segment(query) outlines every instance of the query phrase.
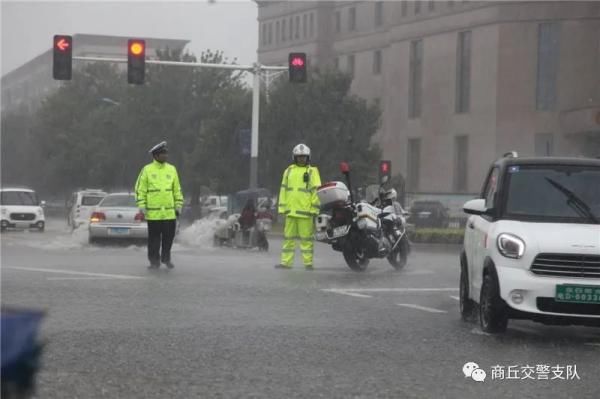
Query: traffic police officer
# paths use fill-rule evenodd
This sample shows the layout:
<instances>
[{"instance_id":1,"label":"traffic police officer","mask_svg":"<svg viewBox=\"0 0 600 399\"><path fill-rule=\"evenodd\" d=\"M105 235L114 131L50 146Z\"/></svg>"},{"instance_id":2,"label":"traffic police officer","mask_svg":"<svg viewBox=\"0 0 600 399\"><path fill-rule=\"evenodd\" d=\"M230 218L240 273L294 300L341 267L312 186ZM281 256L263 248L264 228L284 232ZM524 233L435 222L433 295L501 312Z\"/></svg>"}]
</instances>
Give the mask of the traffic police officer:
<instances>
[{"instance_id":1,"label":"traffic police officer","mask_svg":"<svg viewBox=\"0 0 600 399\"><path fill-rule=\"evenodd\" d=\"M315 190L322 184L318 168L310 165L310 148L304 144L298 144L293 150L294 164L290 165L284 172L279 195L278 212L285 215L284 239L281 257L281 263L275 266L277 268L288 269L292 267L294 260L296 241L299 238L303 264L307 270L313 270L313 249L314 217L318 215L320 203Z\"/></svg>"},{"instance_id":2,"label":"traffic police officer","mask_svg":"<svg viewBox=\"0 0 600 399\"><path fill-rule=\"evenodd\" d=\"M141 170L135 186L136 203L145 216L148 226L148 258L150 262L150 269L159 268L162 261L170 270L174 267L170 253L176 230L176 218L180 215L183 204L183 197L177 171L174 166L166 162L168 155L167 144L164 140L149 150L154 159L152 163L148 164Z\"/></svg>"}]
</instances>

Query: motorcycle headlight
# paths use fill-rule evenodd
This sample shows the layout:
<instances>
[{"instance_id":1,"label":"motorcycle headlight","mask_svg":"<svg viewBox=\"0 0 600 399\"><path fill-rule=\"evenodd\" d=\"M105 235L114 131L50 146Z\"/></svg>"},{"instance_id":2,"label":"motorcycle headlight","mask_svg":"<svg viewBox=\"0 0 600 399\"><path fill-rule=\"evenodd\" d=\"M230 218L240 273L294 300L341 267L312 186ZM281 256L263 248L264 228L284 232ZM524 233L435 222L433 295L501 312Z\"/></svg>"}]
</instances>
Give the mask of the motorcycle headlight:
<instances>
[{"instance_id":1,"label":"motorcycle headlight","mask_svg":"<svg viewBox=\"0 0 600 399\"><path fill-rule=\"evenodd\" d=\"M497 245L498 249L503 256L514 259L519 259L523 257L526 247L525 242L520 238L511 234L503 233L498 236Z\"/></svg>"}]
</instances>

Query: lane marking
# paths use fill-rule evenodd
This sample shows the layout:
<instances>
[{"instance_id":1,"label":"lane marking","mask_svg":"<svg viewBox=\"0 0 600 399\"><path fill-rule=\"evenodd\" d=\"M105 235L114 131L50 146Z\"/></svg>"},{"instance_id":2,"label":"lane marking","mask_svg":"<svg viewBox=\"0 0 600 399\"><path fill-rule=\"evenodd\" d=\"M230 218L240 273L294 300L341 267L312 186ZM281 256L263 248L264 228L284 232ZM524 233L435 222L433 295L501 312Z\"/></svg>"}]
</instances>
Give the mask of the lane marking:
<instances>
[{"instance_id":1,"label":"lane marking","mask_svg":"<svg viewBox=\"0 0 600 399\"><path fill-rule=\"evenodd\" d=\"M426 307L414 304L400 304L400 303L396 305L400 306L415 309L424 311L432 313L446 313L448 312L443 310L427 307Z\"/></svg>"},{"instance_id":2,"label":"lane marking","mask_svg":"<svg viewBox=\"0 0 600 399\"><path fill-rule=\"evenodd\" d=\"M329 290L322 290L325 291L354 297L365 298L372 298L372 296L368 295L350 292L348 292L342 289L333 289Z\"/></svg>"},{"instance_id":3,"label":"lane marking","mask_svg":"<svg viewBox=\"0 0 600 399\"><path fill-rule=\"evenodd\" d=\"M456 296L450 296L450 298L456 300L456 301L460 301L460 298Z\"/></svg>"},{"instance_id":4,"label":"lane marking","mask_svg":"<svg viewBox=\"0 0 600 399\"><path fill-rule=\"evenodd\" d=\"M584 344L588 346L593 346L600 347L600 342L588 342L586 343Z\"/></svg>"},{"instance_id":5,"label":"lane marking","mask_svg":"<svg viewBox=\"0 0 600 399\"><path fill-rule=\"evenodd\" d=\"M509 329L510 329L521 332L521 333L532 334L538 336L543 336L543 334L542 333L531 328L520 326L510 326Z\"/></svg>"},{"instance_id":6,"label":"lane marking","mask_svg":"<svg viewBox=\"0 0 600 399\"><path fill-rule=\"evenodd\" d=\"M145 277L138 276L124 275L110 274L100 273L80 272L68 270L56 269L37 268L25 267L11 267L3 266L2 269L9 269L27 271L41 272L63 274L79 275L84 276L101 277L117 279L145 279Z\"/></svg>"},{"instance_id":7,"label":"lane marking","mask_svg":"<svg viewBox=\"0 0 600 399\"><path fill-rule=\"evenodd\" d=\"M451 292L458 291L458 288L334 288L330 289L322 289L322 291L337 292L342 292L360 293L364 292L368 293L387 292Z\"/></svg>"},{"instance_id":8,"label":"lane marking","mask_svg":"<svg viewBox=\"0 0 600 399\"><path fill-rule=\"evenodd\" d=\"M47 277L47 280L55 281L64 280L108 280L115 279L112 277Z\"/></svg>"}]
</instances>

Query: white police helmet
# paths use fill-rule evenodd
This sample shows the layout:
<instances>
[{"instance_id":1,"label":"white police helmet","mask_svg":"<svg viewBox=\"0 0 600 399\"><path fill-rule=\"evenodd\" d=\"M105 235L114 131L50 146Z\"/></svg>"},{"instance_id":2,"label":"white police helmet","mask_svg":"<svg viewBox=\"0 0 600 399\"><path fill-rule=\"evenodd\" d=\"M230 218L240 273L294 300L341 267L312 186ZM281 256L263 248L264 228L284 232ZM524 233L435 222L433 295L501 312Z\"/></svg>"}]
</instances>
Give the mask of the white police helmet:
<instances>
[{"instance_id":1,"label":"white police helmet","mask_svg":"<svg viewBox=\"0 0 600 399\"><path fill-rule=\"evenodd\" d=\"M386 191L383 195L383 199L385 200L389 200L393 201L397 199L397 192L396 190L392 188L392 189Z\"/></svg>"},{"instance_id":2,"label":"white police helmet","mask_svg":"<svg viewBox=\"0 0 600 399\"><path fill-rule=\"evenodd\" d=\"M294 159L299 156L305 156L309 158L311 153L310 148L306 145L301 143L301 144L296 145L293 149L292 154L293 152L293 159Z\"/></svg>"}]
</instances>

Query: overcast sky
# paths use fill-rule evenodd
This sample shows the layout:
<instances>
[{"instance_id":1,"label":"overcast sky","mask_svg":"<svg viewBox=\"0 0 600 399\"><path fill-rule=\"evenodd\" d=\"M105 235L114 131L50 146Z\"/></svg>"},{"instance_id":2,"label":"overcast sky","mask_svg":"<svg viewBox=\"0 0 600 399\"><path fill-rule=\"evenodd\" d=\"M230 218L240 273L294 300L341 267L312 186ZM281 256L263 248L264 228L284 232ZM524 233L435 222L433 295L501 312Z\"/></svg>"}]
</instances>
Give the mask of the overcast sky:
<instances>
[{"instance_id":1,"label":"overcast sky","mask_svg":"<svg viewBox=\"0 0 600 399\"><path fill-rule=\"evenodd\" d=\"M1 58L2 76L52 47L52 38L54 34L70 34L81 33L139 37L186 39L191 41L187 48L198 56L203 49L223 50L229 59L237 57L239 63L250 64L256 61L256 54L258 30L257 25L257 4L250 0L216 0L211 4L208 0L180 1L121 1L117 2L80 0L62 2L1 0L1 27L2 39Z\"/></svg>"}]
</instances>

